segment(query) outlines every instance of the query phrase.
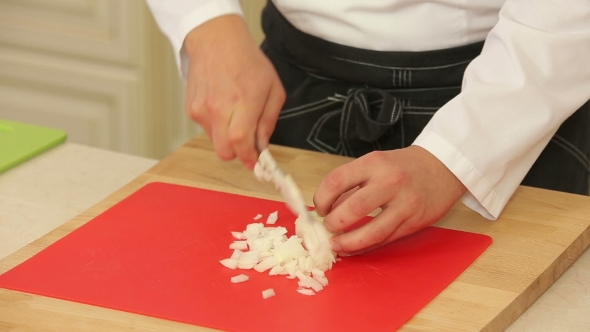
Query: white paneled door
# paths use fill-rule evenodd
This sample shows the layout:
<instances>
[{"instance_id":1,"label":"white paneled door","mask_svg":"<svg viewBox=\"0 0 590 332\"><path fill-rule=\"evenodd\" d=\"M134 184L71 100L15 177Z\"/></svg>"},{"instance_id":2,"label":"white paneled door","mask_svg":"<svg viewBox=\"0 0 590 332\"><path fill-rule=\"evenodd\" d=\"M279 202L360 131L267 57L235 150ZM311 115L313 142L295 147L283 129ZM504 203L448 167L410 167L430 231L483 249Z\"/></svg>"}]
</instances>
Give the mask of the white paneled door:
<instances>
[{"instance_id":1,"label":"white paneled door","mask_svg":"<svg viewBox=\"0 0 590 332\"><path fill-rule=\"evenodd\" d=\"M199 128L184 117L182 97L183 86L178 77L168 42L159 31L144 0L0 0L0 118L66 129L70 141L122 152L156 158L160 158L195 134Z\"/></svg>"},{"instance_id":2,"label":"white paneled door","mask_svg":"<svg viewBox=\"0 0 590 332\"><path fill-rule=\"evenodd\" d=\"M169 42L160 32L144 0L0 0L0 118L60 128L67 131L69 141L147 157L160 158L166 155L199 132L199 127L186 117L184 111L184 85L179 78ZM265 1L242 1L249 26L258 41L263 40L259 22L261 8Z\"/></svg>"}]
</instances>

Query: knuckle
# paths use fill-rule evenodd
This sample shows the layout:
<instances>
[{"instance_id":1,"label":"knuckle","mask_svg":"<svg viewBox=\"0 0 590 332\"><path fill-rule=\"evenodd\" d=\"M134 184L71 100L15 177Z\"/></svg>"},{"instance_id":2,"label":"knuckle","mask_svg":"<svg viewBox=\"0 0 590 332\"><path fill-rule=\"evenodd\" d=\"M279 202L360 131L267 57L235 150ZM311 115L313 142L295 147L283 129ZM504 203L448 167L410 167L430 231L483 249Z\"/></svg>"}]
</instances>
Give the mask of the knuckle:
<instances>
[{"instance_id":1,"label":"knuckle","mask_svg":"<svg viewBox=\"0 0 590 332\"><path fill-rule=\"evenodd\" d=\"M198 103L195 101L187 101L185 105L185 111L188 116L193 120L197 122L201 122L204 118L204 115L202 105Z\"/></svg>"},{"instance_id":2,"label":"knuckle","mask_svg":"<svg viewBox=\"0 0 590 332\"><path fill-rule=\"evenodd\" d=\"M343 184L344 180L344 176L341 172L337 170L334 170L328 174L325 178L325 186L328 191L338 191L341 187Z\"/></svg>"},{"instance_id":3,"label":"knuckle","mask_svg":"<svg viewBox=\"0 0 590 332\"><path fill-rule=\"evenodd\" d=\"M369 235L367 238L368 242L369 242L368 245L371 245L380 243L386 240L390 233L389 229L383 226L374 226Z\"/></svg>"},{"instance_id":4,"label":"knuckle","mask_svg":"<svg viewBox=\"0 0 590 332\"><path fill-rule=\"evenodd\" d=\"M230 149L219 149L217 152L219 158L225 161L229 161L234 159L235 157L235 153Z\"/></svg>"},{"instance_id":5,"label":"knuckle","mask_svg":"<svg viewBox=\"0 0 590 332\"><path fill-rule=\"evenodd\" d=\"M280 86L280 89L278 89L277 95L277 99L282 105L285 101L287 96L285 91L281 84Z\"/></svg>"},{"instance_id":6,"label":"knuckle","mask_svg":"<svg viewBox=\"0 0 590 332\"><path fill-rule=\"evenodd\" d=\"M228 140L231 145L238 145L244 142L248 136L248 134L246 130L242 129L237 129L229 131L228 136Z\"/></svg>"},{"instance_id":7,"label":"knuckle","mask_svg":"<svg viewBox=\"0 0 590 332\"><path fill-rule=\"evenodd\" d=\"M386 152L382 151L374 151L369 153L364 156L364 161L371 165L384 163L386 160L387 155Z\"/></svg>"},{"instance_id":8,"label":"knuckle","mask_svg":"<svg viewBox=\"0 0 590 332\"><path fill-rule=\"evenodd\" d=\"M405 207L410 211L415 211L419 209L422 205L423 201L423 199L418 193L414 192L411 192L407 194L406 202Z\"/></svg>"},{"instance_id":9,"label":"knuckle","mask_svg":"<svg viewBox=\"0 0 590 332\"><path fill-rule=\"evenodd\" d=\"M350 213L354 216L362 217L366 215L371 210L370 205L370 203L366 197L361 195L351 197L349 203L349 207Z\"/></svg>"},{"instance_id":10,"label":"knuckle","mask_svg":"<svg viewBox=\"0 0 590 332\"><path fill-rule=\"evenodd\" d=\"M395 169L390 175L388 180L388 184L392 186L401 186L406 184L410 182L410 175L406 170L400 169Z\"/></svg>"},{"instance_id":11,"label":"knuckle","mask_svg":"<svg viewBox=\"0 0 590 332\"><path fill-rule=\"evenodd\" d=\"M195 122L200 123L202 123L203 119L203 118L199 113L189 112L188 113L189 118Z\"/></svg>"},{"instance_id":12,"label":"knuckle","mask_svg":"<svg viewBox=\"0 0 590 332\"><path fill-rule=\"evenodd\" d=\"M209 97L205 99L204 105L204 109L208 112L213 113L211 114L219 113L217 112L221 109L219 101L217 98Z\"/></svg>"},{"instance_id":13,"label":"knuckle","mask_svg":"<svg viewBox=\"0 0 590 332\"><path fill-rule=\"evenodd\" d=\"M323 220L324 227L330 232L334 233L338 231L339 231L338 223L335 220L335 218L331 218L331 214L329 217L325 217Z\"/></svg>"},{"instance_id":14,"label":"knuckle","mask_svg":"<svg viewBox=\"0 0 590 332\"><path fill-rule=\"evenodd\" d=\"M321 196L321 193L317 192L315 192L313 198L313 203L315 208L315 212L321 217L325 216L327 213L325 205L324 200ZM328 223L328 219L327 221L325 217L324 222L327 226Z\"/></svg>"}]
</instances>

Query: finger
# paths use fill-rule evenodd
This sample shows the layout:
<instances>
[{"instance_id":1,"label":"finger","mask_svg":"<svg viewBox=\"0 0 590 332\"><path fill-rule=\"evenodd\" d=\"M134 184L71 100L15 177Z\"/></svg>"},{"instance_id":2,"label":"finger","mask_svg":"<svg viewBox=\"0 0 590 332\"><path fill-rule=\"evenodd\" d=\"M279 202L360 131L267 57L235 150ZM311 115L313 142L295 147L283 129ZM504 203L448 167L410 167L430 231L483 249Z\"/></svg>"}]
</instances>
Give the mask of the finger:
<instances>
[{"instance_id":1,"label":"finger","mask_svg":"<svg viewBox=\"0 0 590 332\"><path fill-rule=\"evenodd\" d=\"M415 218L411 218L402 222L389 236L384 242L384 244L392 242L407 236L415 233L435 223L438 219L435 219L431 222L418 222Z\"/></svg>"},{"instance_id":2,"label":"finger","mask_svg":"<svg viewBox=\"0 0 590 332\"><path fill-rule=\"evenodd\" d=\"M196 79L192 79L192 74L189 78L187 85L187 94L185 102L185 111L188 117L201 126L209 138L212 139L212 135L211 128L210 119L206 112L204 108L204 98L203 98L206 87L204 86L202 87L203 89L202 93L197 93L197 83ZM189 71L190 74L190 68Z\"/></svg>"},{"instance_id":3,"label":"finger","mask_svg":"<svg viewBox=\"0 0 590 332\"><path fill-rule=\"evenodd\" d=\"M374 247L380 246L388 242L391 236L407 217L408 212L405 212L405 209L397 209L390 207L385 209L370 222L349 232L335 235L331 240L333 250L346 253L353 253Z\"/></svg>"},{"instance_id":4,"label":"finger","mask_svg":"<svg viewBox=\"0 0 590 332\"><path fill-rule=\"evenodd\" d=\"M361 255L383 247L390 243L415 233L427 227L432 225L434 223L426 223L424 224L415 222L411 219L406 219L383 241L377 244L371 246L367 248L356 251L350 252L340 252L339 256L345 257Z\"/></svg>"},{"instance_id":5,"label":"finger","mask_svg":"<svg viewBox=\"0 0 590 332\"><path fill-rule=\"evenodd\" d=\"M231 119L228 130L228 137L230 144L236 155L248 168L252 169L258 158L258 154L255 139L256 126L258 118L258 114L257 110L263 107L263 102L255 102L247 106L237 106L235 111Z\"/></svg>"},{"instance_id":6,"label":"finger","mask_svg":"<svg viewBox=\"0 0 590 332\"><path fill-rule=\"evenodd\" d=\"M348 191L341 195L331 207L330 211L332 211L337 207L355 192L361 188L358 186L357 186L352 189Z\"/></svg>"},{"instance_id":7,"label":"finger","mask_svg":"<svg viewBox=\"0 0 590 332\"><path fill-rule=\"evenodd\" d=\"M318 215L325 216L329 213L331 208L341 195L357 186L363 186L370 177L370 173L367 167L363 167L362 157L353 161L343 165L333 170L323 179L314 195L313 200Z\"/></svg>"},{"instance_id":8,"label":"finger","mask_svg":"<svg viewBox=\"0 0 590 332\"><path fill-rule=\"evenodd\" d=\"M381 190L376 190L374 186L368 185L357 190L338 206L326 215L324 219L324 224L327 230L333 233L337 233L345 230L377 208L387 203L389 196L383 194Z\"/></svg>"},{"instance_id":9,"label":"finger","mask_svg":"<svg viewBox=\"0 0 590 332\"><path fill-rule=\"evenodd\" d=\"M362 255L385 246L385 241L380 243L379 243L357 251L348 252L340 251L337 256L344 257L348 257Z\"/></svg>"},{"instance_id":10,"label":"finger","mask_svg":"<svg viewBox=\"0 0 590 332\"><path fill-rule=\"evenodd\" d=\"M269 94L263 111L258 121L256 136L261 146L266 147L268 146L270 138L276 126L277 119L286 99L286 94L281 82L277 77L271 86Z\"/></svg>"},{"instance_id":11,"label":"finger","mask_svg":"<svg viewBox=\"0 0 590 332\"><path fill-rule=\"evenodd\" d=\"M224 111L222 108L216 106L214 107L208 107L211 121L211 135L216 152L221 159L226 161L234 159L236 155L230 143L228 135L229 127L232 115L234 111L233 107Z\"/></svg>"},{"instance_id":12,"label":"finger","mask_svg":"<svg viewBox=\"0 0 590 332\"><path fill-rule=\"evenodd\" d=\"M211 125L210 120L207 114L202 112L198 112L197 110L193 111L187 112L188 116L202 128L205 132L209 138L213 140Z\"/></svg>"}]
</instances>

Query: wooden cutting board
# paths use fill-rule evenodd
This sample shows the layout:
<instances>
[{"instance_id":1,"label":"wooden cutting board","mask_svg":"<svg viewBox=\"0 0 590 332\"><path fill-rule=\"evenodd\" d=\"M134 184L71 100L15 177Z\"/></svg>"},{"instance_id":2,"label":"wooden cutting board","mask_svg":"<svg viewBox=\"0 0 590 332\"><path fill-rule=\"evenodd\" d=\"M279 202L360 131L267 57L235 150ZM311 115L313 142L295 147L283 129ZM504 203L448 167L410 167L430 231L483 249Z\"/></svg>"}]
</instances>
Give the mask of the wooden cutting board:
<instances>
[{"instance_id":1,"label":"wooden cutting board","mask_svg":"<svg viewBox=\"0 0 590 332\"><path fill-rule=\"evenodd\" d=\"M459 277L414 317L402 327L401 331L455 331L502 330L517 318L579 255L590 244L590 198L530 188L521 187L510 202L500 219L496 221L486 220L459 204L435 226L490 235L494 240L493 244ZM197 187L255 197L281 200L271 187L260 183L237 162L225 163L218 160L207 138L200 137L194 139L126 186L87 211L35 242L0 262L0 274L24 261L136 191L147 183L158 181ZM7 290L0 290L0 327L60 331L95 330L169 331L189 331L200 330L191 325ZM314 189L328 171L349 160L345 158L286 148L272 147L273 153L287 172L292 173L304 192L307 201L311 206Z\"/></svg>"}]
</instances>

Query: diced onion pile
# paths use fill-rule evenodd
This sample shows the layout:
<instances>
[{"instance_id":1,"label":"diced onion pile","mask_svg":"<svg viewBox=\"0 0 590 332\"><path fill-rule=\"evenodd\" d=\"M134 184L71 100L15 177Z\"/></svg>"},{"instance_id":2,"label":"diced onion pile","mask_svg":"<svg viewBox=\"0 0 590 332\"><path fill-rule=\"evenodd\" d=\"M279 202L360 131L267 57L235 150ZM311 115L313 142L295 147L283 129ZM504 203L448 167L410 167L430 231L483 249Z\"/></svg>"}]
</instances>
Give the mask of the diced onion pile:
<instances>
[{"instance_id":1,"label":"diced onion pile","mask_svg":"<svg viewBox=\"0 0 590 332\"><path fill-rule=\"evenodd\" d=\"M268 275L283 275L291 279L298 279L298 293L309 296L314 295L328 285L328 281L324 271L330 269L332 264L328 266L324 264L318 265L303 245L303 240L296 235L287 236L287 228L280 226L265 226L262 222L248 224L244 232L230 232L235 239L228 247L234 250L230 257L220 260L221 264L230 269L252 269L260 273L268 271ZM241 274L231 278L231 283L247 282L248 276ZM275 211L268 216L267 224L274 224L278 218L278 212ZM263 298L266 299L275 295L273 289L268 289L263 292ZM256 220L261 218L257 216Z\"/></svg>"}]
</instances>

